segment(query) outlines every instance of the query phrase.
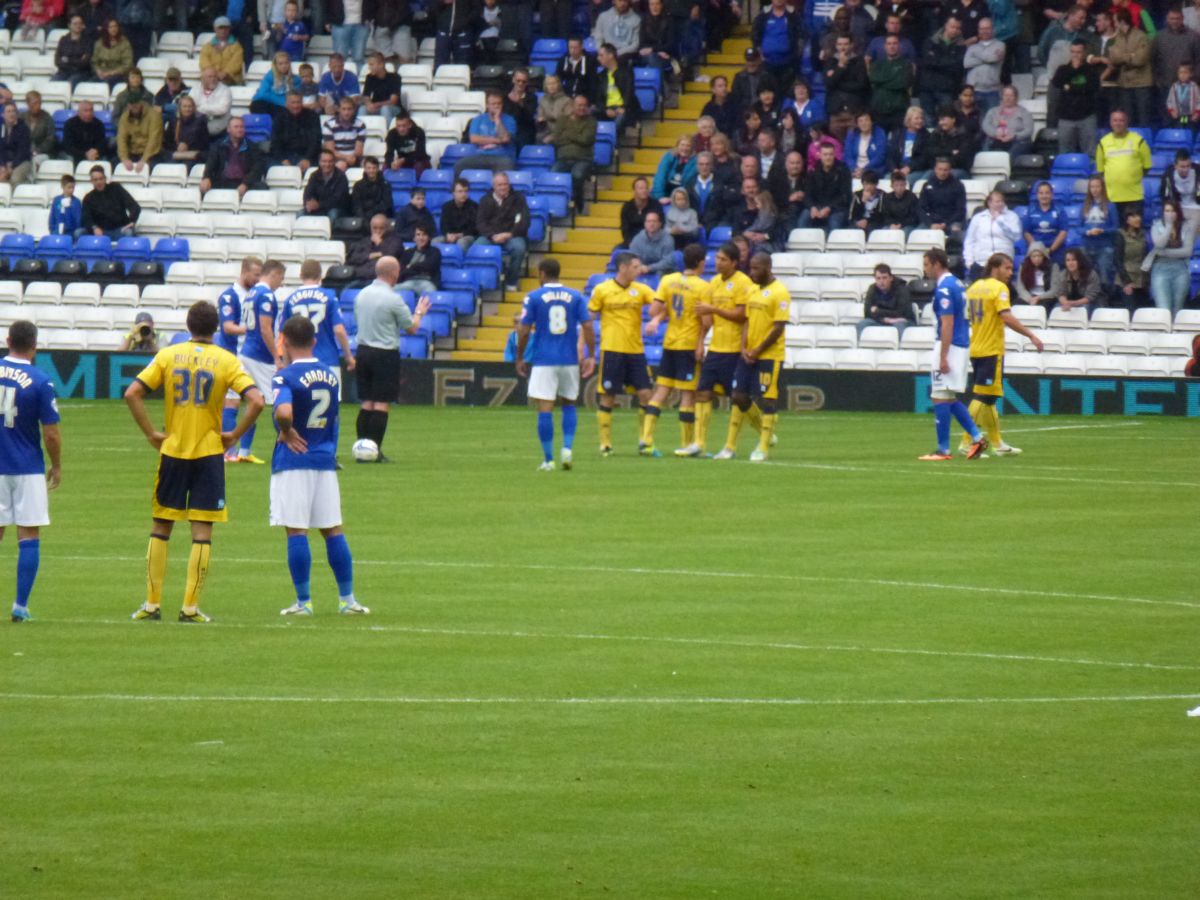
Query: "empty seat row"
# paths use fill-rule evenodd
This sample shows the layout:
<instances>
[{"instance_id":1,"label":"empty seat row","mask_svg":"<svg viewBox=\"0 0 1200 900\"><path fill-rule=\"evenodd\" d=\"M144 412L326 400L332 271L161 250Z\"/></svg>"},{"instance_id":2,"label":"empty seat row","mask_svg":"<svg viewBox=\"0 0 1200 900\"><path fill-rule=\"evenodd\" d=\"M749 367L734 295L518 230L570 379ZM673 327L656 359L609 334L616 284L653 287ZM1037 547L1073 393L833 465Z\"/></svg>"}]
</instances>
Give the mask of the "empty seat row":
<instances>
[{"instance_id":1,"label":"empty seat row","mask_svg":"<svg viewBox=\"0 0 1200 900\"><path fill-rule=\"evenodd\" d=\"M1181 357L1130 356L1114 355L1103 356L1061 353L1017 353L1006 356L1006 371L1008 375L1021 374L1075 376L1091 375L1113 377L1180 377L1186 360ZM929 354L914 350L878 350L866 348L787 348L785 364L788 368L815 370L837 370L895 372L922 372L928 370Z\"/></svg>"}]
</instances>

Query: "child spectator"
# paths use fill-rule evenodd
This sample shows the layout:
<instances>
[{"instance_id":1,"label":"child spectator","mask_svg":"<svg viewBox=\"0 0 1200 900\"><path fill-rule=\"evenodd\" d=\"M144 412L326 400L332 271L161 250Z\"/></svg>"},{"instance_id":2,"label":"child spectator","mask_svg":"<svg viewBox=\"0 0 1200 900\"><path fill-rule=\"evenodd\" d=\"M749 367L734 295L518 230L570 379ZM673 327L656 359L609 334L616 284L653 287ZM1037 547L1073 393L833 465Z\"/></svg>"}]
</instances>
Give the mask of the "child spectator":
<instances>
[{"instance_id":1,"label":"child spectator","mask_svg":"<svg viewBox=\"0 0 1200 900\"><path fill-rule=\"evenodd\" d=\"M878 188L879 177L874 170L868 169L862 173L861 178L862 188L854 193L851 205L849 219L856 227L868 233L878 227L882 199L882 195Z\"/></svg>"},{"instance_id":2,"label":"child spectator","mask_svg":"<svg viewBox=\"0 0 1200 900\"><path fill-rule=\"evenodd\" d=\"M679 187L672 192L670 205L666 209L666 221L668 233L673 237L677 249L682 250L686 245L695 241L699 232L699 223L696 211L691 208L686 188Z\"/></svg>"},{"instance_id":3,"label":"child spectator","mask_svg":"<svg viewBox=\"0 0 1200 900\"><path fill-rule=\"evenodd\" d=\"M301 95L303 106L308 109L320 110L321 106L319 98L319 86L315 79L313 65L304 63L299 66L298 70L300 81L297 91Z\"/></svg>"},{"instance_id":4,"label":"child spectator","mask_svg":"<svg viewBox=\"0 0 1200 900\"><path fill-rule=\"evenodd\" d=\"M49 217L49 233L59 235L74 235L81 230L82 210L82 203L74 197L75 181L73 175L67 174L62 176L60 181L62 193L52 201Z\"/></svg>"},{"instance_id":5,"label":"child spectator","mask_svg":"<svg viewBox=\"0 0 1200 900\"><path fill-rule=\"evenodd\" d=\"M420 226L425 228L428 234L432 236L437 233L434 217L426 207L426 198L424 188L415 188L411 195L410 203L396 211L395 222L395 232L400 239L406 242L413 240L416 228Z\"/></svg>"},{"instance_id":6,"label":"child spectator","mask_svg":"<svg viewBox=\"0 0 1200 900\"><path fill-rule=\"evenodd\" d=\"M299 62L304 60L310 35L308 27L299 17L299 8L297 3L289 0L285 5L283 22L272 24L268 43L275 43L279 51L287 53L292 61Z\"/></svg>"},{"instance_id":7,"label":"child spectator","mask_svg":"<svg viewBox=\"0 0 1200 900\"><path fill-rule=\"evenodd\" d=\"M1197 124L1200 120L1200 87L1194 82L1191 65L1184 63L1177 67L1177 80L1168 90L1166 101L1167 120L1170 127L1190 129L1195 135Z\"/></svg>"}]
</instances>

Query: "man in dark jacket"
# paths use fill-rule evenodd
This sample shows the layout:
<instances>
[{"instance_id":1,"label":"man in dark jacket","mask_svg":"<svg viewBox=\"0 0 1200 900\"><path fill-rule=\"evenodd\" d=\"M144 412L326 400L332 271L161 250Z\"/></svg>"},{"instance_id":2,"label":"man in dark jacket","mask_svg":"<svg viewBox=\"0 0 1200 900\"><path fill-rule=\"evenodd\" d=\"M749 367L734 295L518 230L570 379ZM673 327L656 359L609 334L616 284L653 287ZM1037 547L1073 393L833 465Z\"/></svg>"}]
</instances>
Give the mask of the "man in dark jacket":
<instances>
[{"instance_id":1,"label":"man in dark jacket","mask_svg":"<svg viewBox=\"0 0 1200 900\"><path fill-rule=\"evenodd\" d=\"M935 162L933 177L926 182L919 199L919 213L922 227L944 231L948 237L955 236L961 238L966 219L966 194L962 183L952 174L950 160L943 157Z\"/></svg>"},{"instance_id":2,"label":"man in dark jacket","mask_svg":"<svg viewBox=\"0 0 1200 900\"><path fill-rule=\"evenodd\" d=\"M477 243L484 245L499 245L502 249L505 275L504 282L506 292L519 290L519 281L524 269L527 248L526 237L528 232L530 215L527 203L521 194L512 190L508 174L498 171L493 177L493 189L480 201L477 226L480 237Z\"/></svg>"},{"instance_id":3,"label":"man in dark jacket","mask_svg":"<svg viewBox=\"0 0 1200 900\"><path fill-rule=\"evenodd\" d=\"M424 225L418 225L414 231L413 239L414 245L403 250L399 258L401 266L401 282L396 285L399 290L413 290L418 296L439 290L442 261L440 249L431 244L432 230Z\"/></svg>"},{"instance_id":4,"label":"man in dark jacket","mask_svg":"<svg viewBox=\"0 0 1200 900\"><path fill-rule=\"evenodd\" d=\"M846 131L851 125L856 114L867 108L871 92L871 85L864 59L856 52L852 37L840 34L836 39L834 60L826 67L825 80L827 95L827 109L830 119L830 131L840 140L844 140Z\"/></svg>"},{"instance_id":5,"label":"man in dark jacket","mask_svg":"<svg viewBox=\"0 0 1200 900\"><path fill-rule=\"evenodd\" d=\"M799 151L793 150L786 155L784 177L778 186L782 192L773 195L783 223L787 231L796 226L805 208L805 162L803 154Z\"/></svg>"},{"instance_id":6,"label":"man in dark jacket","mask_svg":"<svg viewBox=\"0 0 1200 900\"><path fill-rule=\"evenodd\" d=\"M478 234L478 205L469 196L470 184L464 179L457 179L453 184L452 198L443 204L440 221L441 231L439 243L456 243L465 251L473 244Z\"/></svg>"},{"instance_id":7,"label":"man in dark jacket","mask_svg":"<svg viewBox=\"0 0 1200 900\"><path fill-rule=\"evenodd\" d=\"M427 208L425 202L426 198L424 189L417 187L411 193L410 203L395 211L395 223L396 233L404 242L412 241L417 227L425 227L431 236L436 232L436 225L433 215Z\"/></svg>"},{"instance_id":8,"label":"man in dark jacket","mask_svg":"<svg viewBox=\"0 0 1200 900\"><path fill-rule=\"evenodd\" d=\"M70 82L72 90L81 83L90 79L92 75L91 59L94 40L86 34L85 24L82 16L72 15L70 19L68 33L63 35L58 42L54 56L56 72L52 80Z\"/></svg>"},{"instance_id":9,"label":"man in dark jacket","mask_svg":"<svg viewBox=\"0 0 1200 900\"><path fill-rule=\"evenodd\" d=\"M805 182L804 210L799 219L798 227L819 227L827 232L845 226L852 195L852 178L849 170L844 163L836 159L834 148L826 143L820 149L820 164L808 173Z\"/></svg>"},{"instance_id":10,"label":"man in dark jacket","mask_svg":"<svg viewBox=\"0 0 1200 900\"><path fill-rule=\"evenodd\" d=\"M592 99L595 89L595 85L599 72L599 64L596 58L584 52L582 39L575 37L568 40L568 52L559 63L557 73L560 79L563 92L572 97L582 95Z\"/></svg>"},{"instance_id":11,"label":"man in dark jacket","mask_svg":"<svg viewBox=\"0 0 1200 900\"><path fill-rule=\"evenodd\" d=\"M918 198L908 188L908 181L904 173L896 171L892 175L891 180L892 190L881 197L879 212L875 224L877 230L902 230L906 236L920 225Z\"/></svg>"},{"instance_id":12,"label":"man in dark jacket","mask_svg":"<svg viewBox=\"0 0 1200 900\"><path fill-rule=\"evenodd\" d=\"M739 118L755 104L763 87L768 86L773 89L777 87L773 78L765 69L761 52L754 46L744 51L745 67L735 75L730 94ZM776 89L776 97L781 96Z\"/></svg>"},{"instance_id":13,"label":"man in dark jacket","mask_svg":"<svg viewBox=\"0 0 1200 900\"><path fill-rule=\"evenodd\" d=\"M696 171L685 181L684 186L688 192L690 207L696 211L700 224L707 229L711 229L721 222L725 214L723 206L722 187L718 181L714 172L712 153L705 151L696 156Z\"/></svg>"},{"instance_id":14,"label":"man in dark jacket","mask_svg":"<svg viewBox=\"0 0 1200 900\"><path fill-rule=\"evenodd\" d=\"M377 261L384 256L399 257L404 249L403 242L394 232L387 217L379 213L370 219L370 234L349 246L345 262L354 268L354 286L361 286L371 283L375 278Z\"/></svg>"},{"instance_id":15,"label":"man in dark jacket","mask_svg":"<svg viewBox=\"0 0 1200 900\"><path fill-rule=\"evenodd\" d=\"M284 108L274 116L270 142L270 151L273 163L279 165L298 166L303 174L316 163L320 153L322 136L320 119L316 111L304 108L301 94L294 92L288 92Z\"/></svg>"},{"instance_id":16,"label":"man in dark jacket","mask_svg":"<svg viewBox=\"0 0 1200 900\"><path fill-rule=\"evenodd\" d=\"M599 121L615 121L618 135L637 121L640 111L634 87L633 75L630 68L619 66L616 48L609 44L603 44L598 51L598 58L601 68L594 83L593 103Z\"/></svg>"},{"instance_id":17,"label":"man in dark jacket","mask_svg":"<svg viewBox=\"0 0 1200 900\"><path fill-rule=\"evenodd\" d=\"M62 145L63 149L70 156L76 165L83 160L97 161L104 158L108 152L108 143L104 123L95 117L93 104L88 101L81 101L78 106L77 114L65 122Z\"/></svg>"},{"instance_id":18,"label":"man in dark jacket","mask_svg":"<svg viewBox=\"0 0 1200 900\"><path fill-rule=\"evenodd\" d=\"M232 117L230 121L226 138L218 142L209 152L200 186L202 195L212 188L236 189L241 197L249 189L261 189L265 187L263 180L266 169L266 163L261 152L246 138L244 122L241 117Z\"/></svg>"},{"instance_id":19,"label":"man in dark jacket","mask_svg":"<svg viewBox=\"0 0 1200 900\"><path fill-rule=\"evenodd\" d=\"M391 185L381 176L379 160L373 156L369 156L364 159L362 178L354 185L351 194L352 215L368 221L377 214L382 214L390 218L395 214Z\"/></svg>"},{"instance_id":20,"label":"man in dark jacket","mask_svg":"<svg viewBox=\"0 0 1200 900\"><path fill-rule=\"evenodd\" d=\"M108 183L103 166L95 166L90 170L91 191L83 198L81 226L84 232L99 236L108 236L114 240L133 234L135 224L141 210L137 203L120 183Z\"/></svg>"},{"instance_id":21,"label":"man in dark jacket","mask_svg":"<svg viewBox=\"0 0 1200 900\"><path fill-rule=\"evenodd\" d=\"M929 133L926 157L931 160L945 158L950 160L951 167L959 177L965 177L972 166L978 143L963 129L957 125L957 120L952 107L944 107L938 112L937 127ZM910 185L929 174L928 170L922 172L914 168L912 173L916 178L910 177Z\"/></svg>"},{"instance_id":22,"label":"man in dark jacket","mask_svg":"<svg viewBox=\"0 0 1200 900\"><path fill-rule=\"evenodd\" d=\"M348 214L350 207L350 191L346 174L336 167L333 152L324 149L320 154L318 164L318 171L309 178L303 194L303 215L326 216L333 221L342 216Z\"/></svg>"},{"instance_id":23,"label":"man in dark jacket","mask_svg":"<svg viewBox=\"0 0 1200 900\"><path fill-rule=\"evenodd\" d=\"M622 247L626 247L633 238L644 229L645 212L654 206L650 196L649 183L645 177L638 177L632 182L633 197L622 205L620 212L620 224L622 236Z\"/></svg>"},{"instance_id":24,"label":"man in dark jacket","mask_svg":"<svg viewBox=\"0 0 1200 900\"><path fill-rule=\"evenodd\" d=\"M3 122L0 126L0 182L8 182L14 184L23 184L32 180L32 145L30 128L20 119L20 113L15 103L9 103L4 107Z\"/></svg>"},{"instance_id":25,"label":"man in dark jacket","mask_svg":"<svg viewBox=\"0 0 1200 900\"><path fill-rule=\"evenodd\" d=\"M917 76L917 89L921 104L928 116L933 117L941 107L952 105L963 82L964 74L963 60L966 49L960 44L962 33L961 24L957 18L949 17L940 30L927 39L922 49Z\"/></svg>"},{"instance_id":26,"label":"man in dark jacket","mask_svg":"<svg viewBox=\"0 0 1200 900\"><path fill-rule=\"evenodd\" d=\"M889 265L880 262L874 269L874 284L865 292L863 319L858 322L856 328L860 337L865 327L885 325L894 327L902 334L906 326L917 324L907 284L902 280L894 276Z\"/></svg>"}]
</instances>

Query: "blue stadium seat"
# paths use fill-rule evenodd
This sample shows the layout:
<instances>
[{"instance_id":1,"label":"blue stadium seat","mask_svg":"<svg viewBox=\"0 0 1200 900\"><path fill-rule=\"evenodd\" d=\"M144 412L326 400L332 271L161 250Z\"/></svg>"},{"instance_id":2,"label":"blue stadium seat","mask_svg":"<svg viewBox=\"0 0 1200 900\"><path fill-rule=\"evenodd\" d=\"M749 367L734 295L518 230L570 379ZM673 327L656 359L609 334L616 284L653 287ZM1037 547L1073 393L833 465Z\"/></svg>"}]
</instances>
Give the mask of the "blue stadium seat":
<instances>
[{"instance_id":1,"label":"blue stadium seat","mask_svg":"<svg viewBox=\"0 0 1200 900\"><path fill-rule=\"evenodd\" d=\"M429 169L423 172L418 182L419 186L427 190L432 189L439 189L451 192L453 184L453 172L444 169Z\"/></svg>"},{"instance_id":2,"label":"blue stadium seat","mask_svg":"<svg viewBox=\"0 0 1200 900\"><path fill-rule=\"evenodd\" d=\"M449 337L452 331L452 317L450 312L444 309L431 308L420 322L419 331L429 333L431 339L438 337Z\"/></svg>"},{"instance_id":3,"label":"blue stadium seat","mask_svg":"<svg viewBox=\"0 0 1200 900\"><path fill-rule=\"evenodd\" d=\"M473 285L467 289L449 290L444 278L441 292L452 304L454 315L459 316L469 316L474 314L476 310L476 293Z\"/></svg>"},{"instance_id":4,"label":"blue stadium seat","mask_svg":"<svg viewBox=\"0 0 1200 900\"><path fill-rule=\"evenodd\" d=\"M513 170L507 173L509 177L512 188L526 195L533 193L534 191L535 180L533 171Z\"/></svg>"},{"instance_id":5,"label":"blue stadium seat","mask_svg":"<svg viewBox=\"0 0 1200 900\"><path fill-rule=\"evenodd\" d=\"M527 239L530 244L540 244L547 239L550 214L548 201L545 197L527 196L527 203L530 213L530 222Z\"/></svg>"},{"instance_id":6,"label":"blue stadium seat","mask_svg":"<svg viewBox=\"0 0 1200 900\"><path fill-rule=\"evenodd\" d=\"M473 273L461 268L461 257L456 265L448 268L446 264L447 260L445 253L443 253L443 265L440 279L443 290L458 293L463 292L470 293L472 300L472 312L474 307L474 297L478 292L479 286ZM448 245L438 245L444 248Z\"/></svg>"},{"instance_id":7,"label":"blue stadium seat","mask_svg":"<svg viewBox=\"0 0 1200 900\"><path fill-rule=\"evenodd\" d=\"M76 114L72 109L56 110L52 115L52 119L54 123L56 136L60 142L62 140L66 122Z\"/></svg>"},{"instance_id":8,"label":"blue stadium seat","mask_svg":"<svg viewBox=\"0 0 1200 900\"><path fill-rule=\"evenodd\" d=\"M1128 130L1141 136L1149 146L1153 149L1153 129L1142 127L1130 127Z\"/></svg>"},{"instance_id":9,"label":"blue stadium seat","mask_svg":"<svg viewBox=\"0 0 1200 900\"><path fill-rule=\"evenodd\" d=\"M360 290L359 288L347 288L340 293L338 304L340 310L344 316L348 312L353 313L355 300Z\"/></svg>"},{"instance_id":10,"label":"blue stadium seat","mask_svg":"<svg viewBox=\"0 0 1200 900\"><path fill-rule=\"evenodd\" d=\"M485 290L495 290L499 285L499 277L502 266L502 252L500 246L475 244L469 249L464 260L464 267L468 270L475 272L481 288Z\"/></svg>"},{"instance_id":11,"label":"blue stadium seat","mask_svg":"<svg viewBox=\"0 0 1200 900\"><path fill-rule=\"evenodd\" d=\"M652 113L657 110L662 92L662 68L653 67L639 68L633 68L635 94L644 113Z\"/></svg>"},{"instance_id":12,"label":"blue stadium seat","mask_svg":"<svg viewBox=\"0 0 1200 900\"><path fill-rule=\"evenodd\" d=\"M111 138L115 137L116 129L111 110L97 108L95 111L95 118L104 124L105 128L106 137Z\"/></svg>"},{"instance_id":13,"label":"blue stadium seat","mask_svg":"<svg viewBox=\"0 0 1200 900\"><path fill-rule=\"evenodd\" d=\"M357 320L352 310L338 310L342 323L346 330L349 337L353 339L357 334Z\"/></svg>"},{"instance_id":14,"label":"blue stadium seat","mask_svg":"<svg viewBox=\"0 0 1200 900\"><path fill-rule=\"evenodd\" d=\"M1080 177L1086 177L1091 174L1093 167L1092 159L1087 155L1082 153L1067 153L1058 155L1054 160L1051 167L1051 177L1067 176Z\"/></svg>"},{"instance_id":15,"label":"blue stadium seat","mask_svg":"<svg viewBox=\"0 0 1200 900\"><path fill-rule=\"evenodd\" d=\"M414 310L417 300L415 293L413 291L405 289L398 292L402 300L411 311Z\"/></svg>"},{"instance_id":16,"label":"blue stadium seat","mask_svg":"<svg viewBox=\"0 0 1200 900\"><path fill-rule=\"evenodd\" d=\"M599 167L606 169L612 165L615 158L617 142L616 125L612 122L598 122L597 126L595 150L593 162Z\"/></svg>"},{"instance_id":17,"label":"blue stadium seat","mask_svg":"<svg viewBox=\"0 0 1200 900\"><path fill-rule=\"evenodd\" d=\"M108 237L104 236L85 235L80 237L76 244L74 252L76 258L86 260L106 260L112 258L112 242Z\"/></svg>"},{"instance_id":18,"label":"blue stadium seat","mask_svg":"<svg viewBox=\"0 0 1200 900\"><path fill-rule=\"evenodd\" d=\"M456 244L439 243L435 242L435 245L440 251L442 255L443 268L448 263L456 267L461 267L464 256L462 248Z\"/></svg>"},{"instance_id":19,"label":"blue stadium seat","mask_svg":"<svg viewBox=\"0 0 1200 900\"><path fill-rule=\"evenodd\" d=\"M590 276L586 282L584 291L585 297L589 297L596 286L608 279L608 275L604 273L598 273Z\"/></svg>"},{"instance_id":20,"label":"blue stadium seat","mask_svg":"<svg viewBox=\"0 0 1200 900\"><path fill-rule=\"evenodd\" d=\"M590 35L584 39L583 46L585 53L594 54L598 51L598 47L594 38Z\"/></svg>"},{"instance_id":21,"label":"blue stadium seat","mask_svg":"<svg viewBox=\"0 0 1200 900\"><path fill-rule=\"evenodd\" d=\"M484 169L464 169L461 173L461 177L465 179L470 185L472 190L482 190L486 191L491 189L493 175L492 171ZM516 174L516 172L509 172L510 177Z\"/></svg>"},{"instance_id":22,"label":"blue stadium seat","mask_svg":"<svg viewBox=\"0 0 1200 900\"><path fill-rule=\"evenodd\" d=\"M475 148L470 144L466 144L459 143L449 145L444 149L439 162L439 170L452 170L457 162L462 159L475 153ZM423 174L428 175L428 170Z\"/></svg>"},{"instance_id":23,"label":"blue stadium seat","mask_svg":"<svg viewBox=\"0 0 1200 900\"><path fill-rule=\"evenodd\" d=\"M190 256L190 246L186 238L169 238L165 237L159 239L151 254L151 259L164 264L165 269L170 262L182 261L188 261Z\"/></svg>"},{"instance_id":24,"label":"blue stadium seat","mask_svg":"<svg viewBox=\"0 0 1200 900\"><path fill-rule=\"evenodd\" d=\"M452 199L452 192L448 190L434 189L426 189L426 205L433 213L436 220L440 223L441 208L447 202Z\"/></svg>"},{"instance_id":25,"label":"blue stadium seat","mask_svg":"<svg viewBox=\"0 0 1200 900\"><path fill-rule=\"evenodd\" d=\"M425 334L419 333L415 335L401 335L399 352L401 357L405 359L427 359L429 354L429 339Z\"/></svg>"},{"instance_id":26,"label":"blue stadium seat","mask_svg":"<svg viewBox=\"0 0 1200 900\"><path fill-rule=\"evenodd\" d=\"M0 254L11 264L15 260L33 258L35 251L35 239L29 234L7 234L0 238Z\"/></svg>"},{"instance_id":27,"label":"blue stadium seat","mask_svg":"<svg viewBox=\"0 0 1200 900\"><path fill-rule=\"evenodd\" d=\"M246 114L242 116L244 122L246 137L255 144L271 139L272 119L270 115L262 114Z\"/></svg>"},{"instance_id":28,"label":"blue stadium seat","mask_svg":"<svg viewBox=\"0 0 1200 900\"><path fill-rule=\"evenodd\" d=\"M122 237L118 241L111 257L129 264L136 262L147 261L152 258L151 243L148 238L138 237Z\"/></svg>"},{"instance_id":29,"label":"blue stadium seat","mask_svg":"<svg viewBox=\"0 0 1200 900\"><path fill-rule=\"evenodd\" d=\"M404 189L399 189L393 188L392 192L393 204L397 211L411 202L411 191ZM428 203L428 191L425 195Z\"/></svg>"},{"instance_id":30,"label":"blue stadium seat","mask_svg":"<svg viewBox=\"0 0 1200 900\"><path fill-rule=\"evenodd\" d=\"M73 238L69 235L45 235L37 242L36 253L37 258L43 259L51 266L58 260L71 258L73 254Z\"/></svg>"},{"instance_id":31,"label":"blue stadium seat","mask_svg":"<svg viewBox=\"0 0 1200 900\"><path fill-rule=\"evenodd\" d=\"M553 166L556 156L555 147L547 145L527 145L521 149L518 158L518 164L524 171L547 171Z\"/></svg>"},{"instance_id":32,"label":"blue stadium seat","mask_svg":"<svg viewBox=\"0 0 1200 900\"><path fill-rule=\"evenodd\" d=\"M1190 287L1191 297L1200 292L1200 259L1193 258L1189 263L1190 273Z\"/></svg>"},{"instance_id":33,"label":"blue stadium seat","mask_svg":"<svg viewBox=\"0 0 1200 900\"><path fill-rule=\"evenodd\" d=\"M706 247L710 249L718 249L723 244L731 240L732 236L732 228L728 226L716 226L707 234Z\"/></svg>"},{"instance_id":34,"label":"blue stadium seat","mask_svg":"<svg viewBox=\"0 0 1200 900\"><path fill-rule=\"evenodd\" d=\"M1147 173L1151 177L1156 177L1161 178L1174 164L1174 152L1168 151L1167 152L1156 150L1151 154L1151 166Z\"/></svg>"},{"instance_id":35,"label":"blue stadium seat","mask_svg":"<svg viewBox=\"0 0 1200 900\"><path fill-rule=\"evenodd\" d=\"M1192 133L1187 129L1165 128L1156 132L1152 146L1155 151L1174 151L1180 149L1191 151L1193 144Z\"/></svg>"},{"instance_id":36,"label":"blue stadium seat","mask_svg":"<svg viewBox=\"0 0 1200 900\"><path fill-rule=\"evenodd\" d=\"M555 73L558 62L567 52L567 40L552 38L543 38L535 41L530 56L530 64L543 66L547 74Z\"/></svg>"},{"instance_id":37,"label":"blue stadium seat","mask_svg":"<svg viewBox=\"0 0 1200 900\"><path fill-rule=\"evenodd\" d=\"M647 342L644 346L644 351L646 362L650 365L657 365L661 363L663 352L663 348L661 343L652 344Z\"/></svg>"},{"instance_id":38,"label":"blue stadium seat","mask_svg":"<svg viewBox=\"0 0 1200 900\"><path fill-rule=\"evenodd\" d=\"M414 170L410 169L385 169L383 173L385 180L394 188L401 188L410 189L416 185L416 174Z\"/></svg>"},{"instance_id":39,"label":"blue stadium seat","mask_svg":"<svg viewBox=\"0 0 1200 900\"><path fill-rule=\"evenodd\" d=\"M565 218L569 213L570 205L573 195L573 188L570 174L544 171L535 173L534 180L534 190L537 195L547 198L548 204L548 210L552 218Z\"/></svg>"},{"instance_id":40,"label":"blue stadium seat","mask_svg":"<svg viewBox=\"0 0 1200 900\"><path fill-rule=\"evenodd\" d=\"M1069 203L1065 205L1063 210L1069 226L1080 226L1082 222L1082 204L1073 203Z\"/></svg>"}]
</instances>

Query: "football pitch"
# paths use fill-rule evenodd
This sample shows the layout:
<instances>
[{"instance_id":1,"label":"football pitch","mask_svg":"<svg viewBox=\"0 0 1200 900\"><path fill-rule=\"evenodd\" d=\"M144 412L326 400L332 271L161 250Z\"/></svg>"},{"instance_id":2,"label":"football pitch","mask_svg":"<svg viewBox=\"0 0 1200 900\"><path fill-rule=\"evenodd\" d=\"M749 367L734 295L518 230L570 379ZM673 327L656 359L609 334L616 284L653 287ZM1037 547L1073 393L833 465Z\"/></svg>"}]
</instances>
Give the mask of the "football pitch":
<instances>
[{"instance_id":1,"label":"football pitch","mask_svg":"<svg viewBox=\"0 0 1200 900\"><path fill-rule=\"evenodd\" d=\"M230 523L218 527L202 606L216 621L203 627L175 623L188 553L185 529L172 540L163 622L128 621L142 600L154 456L120 403L63 404L64 466L27 625L0 624L0 896L16 898L553 898L557 897L1194 898L1200 893L1198 771L1200 685L1196 422L1160 419L1007 417L1006 439L1026 451L1020 458L917 463L933 444L932 416L785 413L771 465L749 465L749 428L734 462L637 458L632 412L617 411L617 457L597 459L594 416L582 409L574 472L539 473L534 414L523 410L399 408L384 446L394 465L346 465L342 501L365 618L338 617L333 580L314 535L314 618L282 621L277 611L292 602L283 534L266 526L268 468L241 465L229 469ZM16 534L0 543L0 599L11 601ZM679 436L673 412L663 412L658 443L673 449ZM348 461L355 408L343 409L342 454ZM715 414L709 450L718 449L727 419ZM269 423L255 448L269 456Z\"/></svg>"}]
</instances>

